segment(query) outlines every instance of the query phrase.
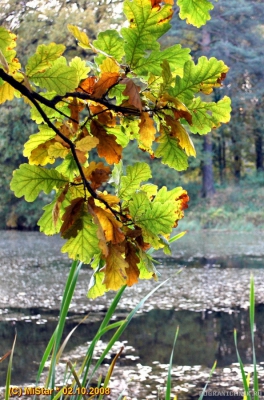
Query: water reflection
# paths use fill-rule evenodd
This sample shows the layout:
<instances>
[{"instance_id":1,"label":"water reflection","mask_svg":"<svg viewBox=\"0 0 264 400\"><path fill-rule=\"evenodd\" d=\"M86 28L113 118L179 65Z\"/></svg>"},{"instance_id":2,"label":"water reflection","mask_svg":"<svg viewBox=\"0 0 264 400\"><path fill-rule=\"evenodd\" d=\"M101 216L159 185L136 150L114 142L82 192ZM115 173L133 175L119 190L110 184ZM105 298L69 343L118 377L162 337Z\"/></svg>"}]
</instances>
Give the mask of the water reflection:
<instances>
[{"instance_id":1,"label":"water reflection","mask_svg":"<svg viewBox=\"0 0 264 400\"><path fill-rule=\"evenodd\" d=\"M252 362L251 340L249 332L249 323L248 312L241 310L237 310L231 314L220 312L204 312L200 313L188 311L158 310L154 310L135 317L120 339L125 342L135 350L131 355L127 349L127 357L120 361L121 366L131 366L135 364L135 359L143 365L152 365L154 361L160 364L167 364L169 360L176 327L181 327L176 348L173 364L189 366L201 365L210 368L216 359L219 367L225 367L237 361L233 336L234 329L238 330L238 340L241 357L244 363ZM13 367L13 384L21 384L25 382L34 382L38 366L44 350L56 326L56 317L52 314L41 314L36 310L37 314L32 316L33 310L31 310L31 315L24 316L24 320L0 322L0 354L4 354L11 348L15 330L18 334ZM91 340L99 326L99 322L91 322L88 317L87 323L81 325L71 339L67 348L67 352ZM258 360L264 360L264 307L260 306L256 308L256 324L257 328L255 340L257 351ZM0 386L4 385L7 363L0 364ZM66 325L65 336L71 331L81 317L75 316L75 323L70 319ZM104 340L110 339L109 334Z\"/></svg>"}]
</instances>

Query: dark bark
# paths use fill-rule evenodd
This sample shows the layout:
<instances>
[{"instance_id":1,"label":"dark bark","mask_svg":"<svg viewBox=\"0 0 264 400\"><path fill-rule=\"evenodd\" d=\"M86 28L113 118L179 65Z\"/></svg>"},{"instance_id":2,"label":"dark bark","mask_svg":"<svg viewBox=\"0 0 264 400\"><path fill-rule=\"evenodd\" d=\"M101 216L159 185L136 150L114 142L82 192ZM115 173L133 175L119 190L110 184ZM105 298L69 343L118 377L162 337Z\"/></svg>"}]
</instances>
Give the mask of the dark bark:
<instances>
[{"instance_id":1,"label":"dark bark","mask_svg":"<svg viewBox=\"0 0 264 400\"><path fill-rule=\"evenodd\" d=\"M204 159L202 163L202 187L201 196L204 197L209 198L207 197L212 197L215 192L214 182L213 171L212 150L212 139L211 134L208 134L204 136L203 148L204 155Z\"/></svg>"},{"instance_id":2,"label":"dark bark","mask_svg":"<svg viewBox=\"0 0 264 400\"><path fill-rule=\"evenodd\" d=\"M225 180L226 159L226 150L225 146L226 146L224 138L221 136L219 137L218 138L218 152L217 150L218 161L219 173L220 183L223 184Z\"/></svg>"},{"instance_id":3,"label":"dark bark","mask_svg":"<svg viewBox=\"0 0 264 400\"><path fill-rule=\"evenodd\" d=\"M242 160L240 144L238 142L236 137L232 136L233 150L233 154L234 160L233 169L234 177L236 182L239 182L241 177Z\"/></svg>"},{"instance_id":4,"label":"dark bark","mask_svg":"<svg viewBox=\"0 0 264 400\"><path fill-rule=\"evenodd\" d=\"M260 129L258 129L256 130L255 143L256 161L256 167L257 171L262 171L264 170L263 161L263 149L262 151L263 145L263 140L262 133Z\"/></svg>"}]
</instances>

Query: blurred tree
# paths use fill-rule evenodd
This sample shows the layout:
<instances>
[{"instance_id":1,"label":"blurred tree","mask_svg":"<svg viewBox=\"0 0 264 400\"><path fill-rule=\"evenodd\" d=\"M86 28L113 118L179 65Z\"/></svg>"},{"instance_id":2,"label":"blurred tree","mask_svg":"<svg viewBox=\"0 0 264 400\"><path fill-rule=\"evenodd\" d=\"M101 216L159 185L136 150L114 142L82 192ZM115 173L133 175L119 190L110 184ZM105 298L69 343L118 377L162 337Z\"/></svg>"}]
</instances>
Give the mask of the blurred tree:
<instances>
[{"instance_id":1,"label":"blurred tree","mask_svg":"<svg viewBox=\"0 0 264 400\"><path fill-rule=\"evenodd\" d=\"M264 9L262 0L222 0L216 4L211 13L211 19L203 30L185 26L178 16L178 6L175 7L175 14L172 21L173 27L165 39L167 45L179 41L185 46L194 49L192 53L194 60L207 51L207 56L223 59L230 68L224 87L218 90L217 96L231 96L233 109L231 122L227 128L223 127L212 134L213 140L212 146L215 150L214 162L218 169L218 176L222 182L228 165L227 156L232 158L230 169L237 180L240 178L243 166L249 165L258 169L263 169L263 153L262 144L264 116L263 102L264 96L264 87L263 83L264 73L263 67L264 59ZM209 197L212 192L212 183L208 177L213 175L213 165L209 156L212 150L209 143L204 143L205 154L202 169L203 184L202 194ZM207 169L203 169L206 162L208 163ZM208 186L205 181L209 182Z\"/></svg>"}]
</instances>

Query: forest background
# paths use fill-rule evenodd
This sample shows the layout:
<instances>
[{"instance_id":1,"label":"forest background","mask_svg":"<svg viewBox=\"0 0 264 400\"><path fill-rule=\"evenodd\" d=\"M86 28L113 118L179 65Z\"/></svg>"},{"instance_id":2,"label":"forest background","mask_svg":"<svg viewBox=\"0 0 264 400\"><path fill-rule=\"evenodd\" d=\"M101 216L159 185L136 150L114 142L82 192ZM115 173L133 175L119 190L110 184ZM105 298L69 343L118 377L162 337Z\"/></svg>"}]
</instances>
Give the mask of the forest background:
<instances>
[{"instance_id":1,"label":"forest background","mask_svg":"<svg viewBox=\"0 0 264 400\"><path fill-rule=\"evenodd\" d=\"M128 162L144 161L149 163L154 177L153 183L160 186L165 185L170 189L175 186L175 182L187 189L190 196L190 209L185 213L186 217L181 223L181 229L225 229L247 231L264 228L264 160L263 151L264 129L264 9L261 0L221 0L215 2L210 21L201 29L186 25L178 16L179 9L176 5L170 32L163 37L161 44L164 48L175 43L192 48L192 54L194 61L201 55L222 59L230 68L223 87L214 90L211 101L217 101L226 95L232 98L232 121L207 135L196 135L194 142L198 156L190 159L188 171L178 172L172 170L146 155L133 146L125 156L124 163ZM47 2L39 0L32 1L0 0L0 24L11 29L17 34L22 62L28 59L35 51L38 44L46 44L50 42L61 43L67 46L66 58L81 54L82 49L78 48L73 37L67 32L67 24L78 23L78 27L86 32L91 39L95 39L98 32L109 27L116 28L122 24L122 15L119 11L123 2L119 0L55 0L47 6ZM9 188L13 170L26 160L23 156L23 145L29 136L37 131L30 117L26 106L20 98L11 102L6 102L2 107L0 130L0 229L10 228L37 229L37 222L41 214L41 207L48 203L47 195L43 194L33 203L28 203L15 197Z\"/></svg>"}]
</instances>

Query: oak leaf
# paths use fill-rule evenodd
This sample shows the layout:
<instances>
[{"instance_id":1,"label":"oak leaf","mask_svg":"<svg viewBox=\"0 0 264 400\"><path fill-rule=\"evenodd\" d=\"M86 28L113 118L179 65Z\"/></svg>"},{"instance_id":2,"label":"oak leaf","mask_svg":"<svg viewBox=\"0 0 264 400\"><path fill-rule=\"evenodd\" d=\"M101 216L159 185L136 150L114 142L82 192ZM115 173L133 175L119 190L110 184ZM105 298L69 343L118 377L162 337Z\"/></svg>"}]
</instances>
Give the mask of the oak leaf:
<instances>
[{"instance_id":1,"label":"oak leaf","mask_svg":"<svg viewBox=\"0 0 264 400\"><path fill-rule=\"evenodd\" d=\"M67 238L76 237L79 230L82 229L82 222L80 218L81 215L83 211L84 199L82 198L77 198L73 200L72 200L70 205L69 206L65 208L65 212L62 218L63 222L60 232L62 237Z\"/></svg>"},{"instance_id":2,"label":"oak leaf","mask_svg":"<svg viewBox=\"0 0 264 400\"><path fill-rule=\"evenodd\" d=\"M154 141L155 137L156 130L155 128L153 119L151 118L147 112L144 112L140 114L141 121L139 125L140 146L140 148L142 143L144 149L152 151L151 150L152 142Z\"/></svg>"},{"instance_id":3,"label":"oak leaf","mask_svg":"<svg viewBox=\"0 0 264 400\"><path fill-rule=\"evenodd\" d=\"M103 229L106 239L107 242L111 241L114 244L122 243L125 238L125 236L121 230L122 226L123 226L121 222L117 221L117 220L110 211L106 210L103 209L99 207L95 207L94 210L96 214Z\"/></svg>"},{"instance_id":4,"label":"oak leaf","mask_svg":"<svg viewBox=\"0 0 264 400\"><path fill-rule=\"evenodd\" d=\"M90 77L89 77L82 81L77 90L77 91L84 92L88 94L92 94L94 90L94 88L96 81L96 77L94 76Z\"/></svg>"},{"instance_id":5,"label":"oak leaf","mask_svg":"<svg viewBox=\"0 0 264 400\"><path fill-rule=\"evenodd\" d=\"M109 254L106 258L106 265L103 269L105 273L104 283L107 289L118 290L122 286L126 284L127 280L127 269L129 266L123 257L121 252L119 250L114 244L109 247Z\"/></svg>"},{"instance_id":6,"label":"oak leaf","mask_svg":"<svg viewBox=\"0 0 264 400\"><path fill-rule=\"evenodd\" d=\"M108 134L107 133L103 126L99 123L97 121L93 120L91 123L91 134L99 139L99 143L97 146L98 154L100 157L104 157L109 164L117 163L120 161L122 152L122 146L121 146L116 142L116 138L114 135Z\"/></svg>"},{"instance_id":7,"label":"oak leaf","mask_svg":"<svg viewBox=\"0 0 264 400\"><path fill-rule=\"evenodd\" d=\"M128 104L130 104L141 111L142 111L142 104L139 92L140 92L140 87L135 84L132 79L128 78L125 78L120 81L121 84L126 84L126 88L123 92L123 95L130 97L127 99Z\"/></svg>"},{"instance_id":8,"label":"oak leaf","mask_svg":"<svg viewBox=\"0 0 264 400\"><path fill-rule=\"evenodd\" d=\"M102 74L102 75L99 79L95 84L94 87L93 96L96 98L100 98L105 94L107 90L115 85L118 81L120 76L119 73L115 72L106 72Z\"/></svg>"},{"instance_id":9,"label":"oak leaf","mask_svg":"<svg viewBox=\"0 0 264 400\"><path fill-rule=\"evenodd\" d=\"M128 286L132 286L134 284L138 282L138 278L140 273L137 265L140 261L140 260L137 254L137 249L131 242L127 242L126 245L126 253L125 259L127 262L129 266L126 270L127 276L128 276L127 283Z\"/></svg>"}]
</instances>

